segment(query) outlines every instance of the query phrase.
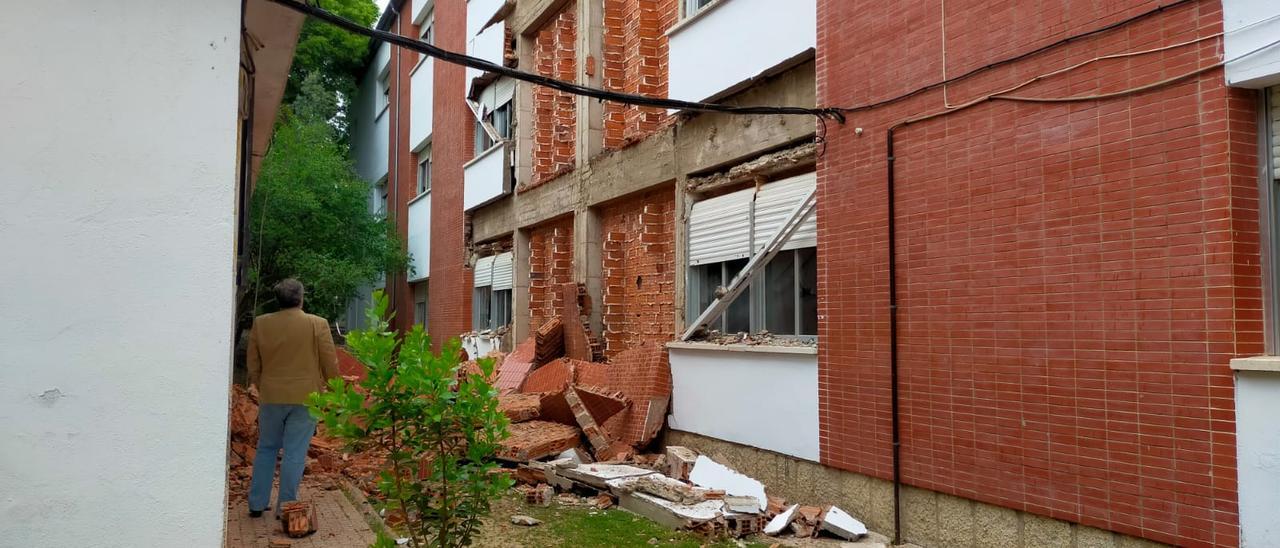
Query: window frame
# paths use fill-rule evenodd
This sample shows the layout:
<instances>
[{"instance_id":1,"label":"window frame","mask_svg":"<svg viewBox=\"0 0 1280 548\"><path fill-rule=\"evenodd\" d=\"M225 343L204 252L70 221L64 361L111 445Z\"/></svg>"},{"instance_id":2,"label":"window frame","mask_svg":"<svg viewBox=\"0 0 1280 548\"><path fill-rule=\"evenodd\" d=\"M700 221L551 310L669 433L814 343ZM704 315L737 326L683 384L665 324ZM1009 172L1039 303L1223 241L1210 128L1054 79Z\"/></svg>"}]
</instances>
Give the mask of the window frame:
<instances>
[{"instance_id":1,"label":"window frame","mask_svg":"<svg viewBox=\"0 0 1280 548\"><path fill-rule=\"evenodd\" d=\"M378 74L376 85L379 91L378 98L377 118L379 118L389 110L390 102L389 98L390 88L390 73L389 66Z\"/></svg>"},{"instance_id":2,"label":"window frame","mask_svg":"<svg viewBox=\"0 0 1280 548\"><path fill-rule=\"evenodd\" d=\"M767 276L757 276L714 323L714 328L725 334L741 332L737 329L731 331L727 329L729 310L740 303L742 298L747 298L748 333L758 333L767 329L769 299L768 294ZM769 263L761 266L766 269L780 260L791 260L793 270L790 294L793 308L792 319L794 333L779 333L769 330L772 335L789 339L817 341L817 333L799 333L804 323L802 260L801 251L812 250L816 255L816 245L799 248L780 250ZM730 263L744 261L743 258L688 267L686 283L688 318L697 317L707 305L702 304L704 296L700 290L703 286L699 277L704 275L705 267L718 267L721 275L719 287L727 287L737 273L730 275L731 269ZM816 329L818 323L815 316L813 324ZM714 296L707 303L714 301ZM816 273L816 256L814 267Z\"/></svg>"},{"instance_id":3,"label":"window frame","mask_svg":"<svg viewBox=\"0 0 1280 548\"><path fill-rule=\"evenodd\" d=\"M430 193L432 180L432 155L430 145L428 145L422 152L419 157L417 165L416 190L416 196L421 196Z\"/></svg>"},{"instance_id":4,"label":"window frame","mask_svg":"<svg viewBox=\"0 0 1280 548\"><path fill-rule=\"evenodd\" d=\"M1264 353L1271 356L1280 355L1280 172L1276 172L1274 147L1280 144L1274 140L1280 128L1276 128L1270 113L1280 99L1280 85L1260 89L1258 103L1259 163L1260 221L1259 228L1262 272L1264 331Z\"/></svg>"},{"instance_id":5,"label":"window frame","mask_svg":"<svg viewBox=\"0 0 1280 548\"><path fill-rule=\"evenodd\" d=\"M688 19L704 11L708 8L717 3L725 0L681 0L680 5L680 20Z\"/></svg>"}]
</instances>

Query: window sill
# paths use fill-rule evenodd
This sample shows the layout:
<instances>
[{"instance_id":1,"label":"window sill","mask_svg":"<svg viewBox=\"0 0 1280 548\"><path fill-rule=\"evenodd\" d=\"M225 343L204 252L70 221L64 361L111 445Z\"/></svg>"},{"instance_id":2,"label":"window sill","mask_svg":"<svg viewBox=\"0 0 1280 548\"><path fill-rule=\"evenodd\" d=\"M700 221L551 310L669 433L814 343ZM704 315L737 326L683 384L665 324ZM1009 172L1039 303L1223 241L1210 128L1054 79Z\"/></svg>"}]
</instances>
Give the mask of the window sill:
<instances>
[{"instance_id":1,"label":"window sill","mask_svg":"<svg viewBox=\"0 0 1280 548\"><path fill-rule=\"evenodd\" d=\"M1253 357L1237 358L1230 360L1230 366L1233 371L1255 371L1280 373L1280 356L1257 356Z\"/></svg>"},{"instance_id":2,"label":"window sill","mask_svg":"<svg viewBox=\"0 0 1280 548\"><path fill-rule=\"evenodd\" d=\"M726 344L693 342L677 342L666 343L667 348L672 349L732 352L758 352L763 353L786 354L817 355L818 351L817 346L793 346L771 345Z\"/></svg>"},{"instance_id":3,"label":"window sill","mask_svg":"<svg viewBox=\"0 0 1280 548\"><path fill-rule=\"evenodd\" d=\"M419 194L407 202L408 205L411 205L417 202L430 195L431 191L432 190L428 189L427 190Z\"/></svg>"},{"instance_id":4,"label":"window sill","mask_svg":"<svg viewBox=\"0 0 1280 548\"><path fill-rule=\"evenodd\" d=\"M692 25L712 11L727 3L732 0L715 0L705 6L693 15L685 18L679 21L666 31L665 36L670 37L678 33L684 29Z\"/></svg>"}]
</instances>

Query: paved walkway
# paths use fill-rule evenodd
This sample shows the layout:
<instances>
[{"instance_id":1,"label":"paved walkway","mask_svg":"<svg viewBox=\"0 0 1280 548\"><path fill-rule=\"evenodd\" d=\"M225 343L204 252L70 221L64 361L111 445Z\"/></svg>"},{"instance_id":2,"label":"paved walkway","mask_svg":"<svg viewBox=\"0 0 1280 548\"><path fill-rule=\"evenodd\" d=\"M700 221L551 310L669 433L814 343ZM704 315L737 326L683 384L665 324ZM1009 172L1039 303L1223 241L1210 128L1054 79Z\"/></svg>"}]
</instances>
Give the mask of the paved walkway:
<instances>
[{"instance_id":1,"label":"paved walkway","mask_svg":"<svg viewBox=\"0 0 1280 548\"><path fill-rule=\"evenodd\" d=\"M225 548L266 548L271 539L287 539L292 542L291 548L365 548L374 542L375 536L361 512L347 497L341 489L326 490L304 484L300 490L299 499L312 502L316 506L318 526L317 532L301 539L289 539L282 533L280 522L272 517L271 512L264 513L263 517L253 518L248 517L247 502L243 500L233 501L227 516Z\"/></svg>"}]
</instances>

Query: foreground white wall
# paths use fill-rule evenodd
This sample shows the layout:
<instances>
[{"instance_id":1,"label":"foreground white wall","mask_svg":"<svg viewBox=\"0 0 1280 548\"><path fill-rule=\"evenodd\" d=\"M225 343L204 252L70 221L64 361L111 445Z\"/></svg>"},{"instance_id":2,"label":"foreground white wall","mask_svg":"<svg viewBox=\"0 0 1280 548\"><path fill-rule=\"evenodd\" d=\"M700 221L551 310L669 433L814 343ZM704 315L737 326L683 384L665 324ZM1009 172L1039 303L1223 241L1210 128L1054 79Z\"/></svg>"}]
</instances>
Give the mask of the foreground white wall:
<instances>
[{"instance_id":1,"label":"foreground white wall","mask_svg":"<svg viewBox=\"0 0 1280 548\"><path fill-rule=\"evenodd\" d=\"M411 255L413 271L410 281L419 281L427 278L430 271L431 200L431 193L426 193L410 203L408 207L408 226L407 249Z\"/></svg>"},{"instance_id":2,"label":"foreground white wall","mask_svg":"<svg viewBox=\"0 0 1280 548\"><path fill-rule=\"evenodd\" d=\"M1258 357L1232 360L1231 365L1235 369L1236 427L1241 546L1247 548L1280 546L1280 520L1276 520L1276 509L1280 507L1280 429L1276 428L1275 418L1280 415L1280 357Z\"/></svg>"},{"instance_id":3,"label":"foreground white wall","mask_svg":"<svg viewBox=\"0 0 1280 548\"><path fill-rule=\"evenodd\" d=\"M232 332L236 125L240 2L177 1L88 3L71 0L8 3L0 27L0 219L0 457L0 546L220 546L222 541L228 396ZM54 27L68 40L49 35Z\"/></svg>"},{"instance_id":4,"label":"foreground white wall","mask_svg":"<svg viewBox=\"0 0 1280 548\"><path fill-rule=\"evenodd\" d=\"M817 354L812 348L733 347L692 343L668 343L673 385L672 407L669 422L671 428L755 447L814 461L819 459Z\"/></svg>"},{"instance_id":5,"label":"foreground white wall","mask_svg":"<svg viewBox=\"0 0 1280 548\"><path fill-rule=\"evenodd\" d=\"M716 98L752 78L759 76L816 46L816 0L720 0L669 30L669 97L695 101Z\"/></svg>"}]
</instances>

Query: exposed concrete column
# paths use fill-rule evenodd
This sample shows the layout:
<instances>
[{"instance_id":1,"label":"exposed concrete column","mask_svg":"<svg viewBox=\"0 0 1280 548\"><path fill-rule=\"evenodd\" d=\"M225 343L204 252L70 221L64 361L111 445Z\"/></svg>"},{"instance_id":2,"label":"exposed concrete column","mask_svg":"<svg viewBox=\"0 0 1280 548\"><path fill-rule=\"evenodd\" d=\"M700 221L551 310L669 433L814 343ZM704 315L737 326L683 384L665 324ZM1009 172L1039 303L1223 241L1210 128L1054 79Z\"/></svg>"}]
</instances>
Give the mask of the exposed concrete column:
<instances>
[{"instance_id":1,"label":"exposed concrete column","mask_svg":"<svg viewBox=\"0 0 1280 548\"><path fill-rule=\"evenodd\" d=\"M593 208L579 207L574 216L574 280L584 284L591 300L590 315L590 325L594 333L603 333L602 313L603 303L603 245L601 235L601 221L599 211Z\"/></svg>"},{"instance_id":2,"label":"exposed concrete column","mask_svg":"<svg viewBox=\"0 0 1280 548\"><path fill-rule=\"evenodd\" d=\"M578 71L578 81L585 85L598 88L602 85L602 54L604 25L603 18L603 2L583 0L576 3L578 27L576 35L575 54ZM603 150L603 135L604 111L602 102L588 97L576 96L576 140L575 163L580 168L587 165L590 159Z\"/></svg>"},{"instance_id":3,"label":"exposed concrete column","mask_svg":"<svg viewBox=\"0 0 1280 548\"><path fill-rule=\"evenodd\" d=\"M529 290L530 256L529 233L525 230L518 229L513 232L513 277L512 300L512 335L511 339L515 344L529 337L532 331L530 327Z\"/></svg>"},{"instance_id":4,"label":"exposed concrete column","mask_svg":"<svg viewBox=\"0 0 1280 548\"><path fill-rule=\"evenodd\" d=\"M533 124L534 117L533 84L517 80L515 98L515 150L513 156L516 180L512 181L513 188L519 188L520 184L531 180L533 163L532 152L534 147ZM534 35L517 34L516 50L519 67L523 70L532 71L536 62L534 54L535 50Z\"/></svg>"},{"instance_id":5,"label":"exposed concrete column","mask_svg":"<svg viewBox=\"0 0 1280 548\"><path fill-rule=\"evenodd\" d=\"M687 295L686 284L688 269L688 256L687 241L689 212L693 203L686 188L688 176L680 161L680 154L673 154L675 176L674 193L674 263L673 267L674 305L673 317L675 334L681 334L686 328ZM678 140L679 128L671 133L673 142Z\"/></svg>"}]
</instances>

